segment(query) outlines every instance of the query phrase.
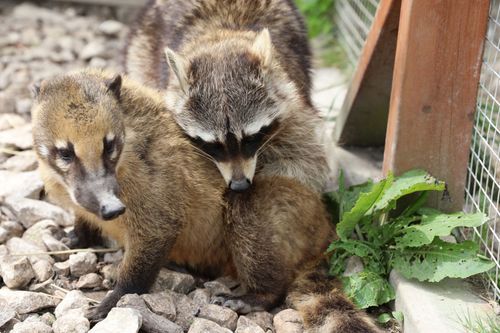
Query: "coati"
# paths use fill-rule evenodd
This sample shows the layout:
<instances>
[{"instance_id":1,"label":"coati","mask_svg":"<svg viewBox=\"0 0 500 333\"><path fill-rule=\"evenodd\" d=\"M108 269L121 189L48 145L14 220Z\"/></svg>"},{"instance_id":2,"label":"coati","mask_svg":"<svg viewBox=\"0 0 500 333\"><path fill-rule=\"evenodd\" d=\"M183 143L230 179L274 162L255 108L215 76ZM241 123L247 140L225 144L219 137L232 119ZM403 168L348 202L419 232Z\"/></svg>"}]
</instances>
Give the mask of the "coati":
<instances>
[{"instance_id":1,"label":"coati","mask_svg":"<svg viewBox=\"0 0 500 333\"><path fill-rule=\"evenodd\" d=\"M209 271L217 275L231 275L239 280L246 293L239 295L226 295L224 305L242 313L259 309L270 309L284 299L290 286L295 285L288 300L305 314L306 324L312 329L328 329L324 332L376 332L377 328L333 286L326 287L328 279L318 278L315 266L333 235L324 206L318 194L294 179L277 176L256 176L252 190L241 193L228 191L216 168L195 149L184 135L157 92L120 76L97 71L87 70L59 76L45 81L35 90L36 99L32 111L34 142L46 191L50 199L75 211L80 232L87 227L96 229L117 241L126 251L120 267L116 287L100 304L90 317L95 320L102 318L125 293L146 293L165 259L200 271ZM312 274L301 273L304 267L313 267ZM320 279L324 287L318 289Z\"/></svg>"},{"instance_id":2,"label":"coati","mask_svg":"<svg viewBox=\"0 0 500 333\"><path fill-rule=\"evenodd\" d=\"M166 89L165 98L176 120L190 139L215 162L227 184L233 191L244 191L250 187L254 174L287 176L296 179L318 191L322 190L329 172L324 151L319 136L321 121L311 102L310 51L303 19L291 0L153 0L144 8L130 34L126 51L126 68L130 77L158 89Z\"/></svg>"}]
</instances>

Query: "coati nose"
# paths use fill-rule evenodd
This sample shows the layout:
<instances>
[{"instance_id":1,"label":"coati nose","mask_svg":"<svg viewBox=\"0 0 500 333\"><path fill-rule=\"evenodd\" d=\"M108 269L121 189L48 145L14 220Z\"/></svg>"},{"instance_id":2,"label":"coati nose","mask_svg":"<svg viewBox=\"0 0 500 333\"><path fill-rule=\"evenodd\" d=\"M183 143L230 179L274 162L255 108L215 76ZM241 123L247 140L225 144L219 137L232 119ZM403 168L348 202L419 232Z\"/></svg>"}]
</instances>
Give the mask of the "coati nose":
<instances>
[{"instance_id":1,"label":"coati nose","mask_svg":"<svg viewBox=\"0 0 500 333\"><path fill-rule=\"evenodd\" d=\"M101 206L101 215L102 219L107 220L111 220L121 215L125 212L126 207L122 204L118 205L105 205Z\"/></svg>"},{"instance_id":2,"label":"coati nose","mask_svg":"<svg viewBox=\"0 0 500 333\"><path fill-rule=\"evenodd\" d=\"M230 189L237 192L241 192L246 190L250 187L251 183L249 179L247 178L242 178L244 179L231 180L229 185Z\"/></svg>"}]
</instances>

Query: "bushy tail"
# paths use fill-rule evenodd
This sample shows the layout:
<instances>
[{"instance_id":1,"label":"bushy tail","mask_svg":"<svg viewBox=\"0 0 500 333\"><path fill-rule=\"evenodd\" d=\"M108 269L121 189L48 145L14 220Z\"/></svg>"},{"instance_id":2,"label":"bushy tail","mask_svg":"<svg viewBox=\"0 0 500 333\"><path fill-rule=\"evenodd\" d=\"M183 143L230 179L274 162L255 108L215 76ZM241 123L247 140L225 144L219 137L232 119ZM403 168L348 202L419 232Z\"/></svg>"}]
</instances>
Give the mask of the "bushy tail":
<instances>
[{"instance_id":1,"label":"bushy tail","mask_svg":"<svg viewBox=\"0 0 500 333\"><path fill-rule=\"evenodd\" d=\"M327 273L326 268L316 266L300 274L292 285L286 301L301 313L304 319L304 325L307 333L381 333L382 331L372 321L365 312L356 309L354 305L342 292L341 284L338 280L330 278Z\"/></svg>"}]
</instances>

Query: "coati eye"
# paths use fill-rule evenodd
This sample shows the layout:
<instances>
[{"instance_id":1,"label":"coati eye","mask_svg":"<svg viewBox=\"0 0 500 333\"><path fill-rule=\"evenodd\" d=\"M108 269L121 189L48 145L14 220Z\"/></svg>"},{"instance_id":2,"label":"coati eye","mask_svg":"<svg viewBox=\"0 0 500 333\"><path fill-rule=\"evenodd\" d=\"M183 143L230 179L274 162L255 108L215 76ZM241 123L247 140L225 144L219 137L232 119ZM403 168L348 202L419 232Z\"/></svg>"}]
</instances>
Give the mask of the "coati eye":
<instances>
[{"instance_id":1,"label":"coati eye","mask_svg":"<svg viewBox=\"0 0 500 333\"><path fill-rule=\"evenodd\" d=\"M190 137L189 138L193 144L216 160L220 161L225 159L226 157L226 153L225 148L223 144L219 142L207 142L198 137L194 138Z\"/></svg>"},{"instance_id":2,"label":"coati eye","mask_svg":"<svg viewBox=\"0 0 500 333\"><path fill-rule=\"evenodd\" d=\"M116 138L109 140L105 137L103 140L103 153L107 156L111 156L115 150L116 146Z\"/></svg>"},{"instance_id":3,"label":"coati eye","mask_svg":"<svg viewBox=\"0 0 500 333\"><path fill-rule=\"evenodd\" d=\"M75 157L75 154L73 148L69 147L71 148L61 148L57 149L57 153L58 155L64 162L69 163L73 161Z\"/></svg>"}]
</instances>

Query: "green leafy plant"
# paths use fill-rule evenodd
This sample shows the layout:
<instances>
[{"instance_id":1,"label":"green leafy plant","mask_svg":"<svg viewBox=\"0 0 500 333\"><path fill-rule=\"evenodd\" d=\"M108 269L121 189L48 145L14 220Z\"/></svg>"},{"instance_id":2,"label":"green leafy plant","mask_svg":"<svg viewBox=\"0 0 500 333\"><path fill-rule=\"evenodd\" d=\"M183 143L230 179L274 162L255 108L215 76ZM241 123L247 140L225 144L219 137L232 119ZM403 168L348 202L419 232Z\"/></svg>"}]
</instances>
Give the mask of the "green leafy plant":
<instances>
[{"instance_id":1,"label":"green leafy plant","mask_svg":"<svg viewBox=\"0 0 500 333\"><path fill-rule=\"evenodd\" d=\"M450 243L443 241L440 237L450 235L456 227L477 227L487 221L487 216L482 213L468 214L462 212L447 214L424 206L431 191L445 191L445 184L423 170L414 170L397 177L389 174L387 178L375 183L369 182L346 189L341 175L339 190L328 194L326 198L332 210L338 212L338 222L336 228L338 239L332 242L327 251L330 255L330 275L341 275L346 267L347 259L353 256L359 257L363 264L363 271L342 278L344 292L361 308L381 305L395 298L395 293L388 281L389 272L394 269L407 278L414 278L420 281L437 282L447 277L464 278L487 271L495 264L478 254L478 245L470 240L459 243ZM401 198L412 195L410 204L404 205Z\"/></svg>"},{"instance_id":2,"label":"green leafy plant","mask_svg":"<svg viewBox=\"0 0 500 333\"><path fill-rule=\"evenodd\" d=\"M328 34L332 32L334 26L333 22L333 18L334 6L335 0L296 0L296 3L301 12L305 15L307 23L309 33L310 37L315 37L322 34Z\"/></svg>"}]
</instances>

